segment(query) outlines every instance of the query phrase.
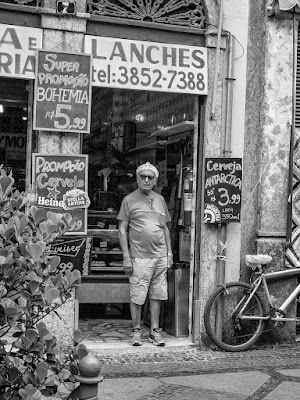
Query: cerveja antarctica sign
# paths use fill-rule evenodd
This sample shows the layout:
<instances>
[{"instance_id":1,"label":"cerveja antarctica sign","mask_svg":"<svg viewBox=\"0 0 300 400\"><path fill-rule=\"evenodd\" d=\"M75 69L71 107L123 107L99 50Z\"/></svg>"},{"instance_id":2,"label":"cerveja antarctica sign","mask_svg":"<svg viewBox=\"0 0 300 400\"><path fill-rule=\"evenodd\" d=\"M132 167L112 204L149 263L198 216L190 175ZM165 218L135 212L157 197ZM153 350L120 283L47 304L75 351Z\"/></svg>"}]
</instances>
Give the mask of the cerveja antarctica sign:
<instances>
[{"instance_id":1,"label":"cerveja antarctica sign","mask_svg":"<svg viewBox=\"0 0 300 400\"><path fill-rule=\"evenodd\" d=\"M217 223L238 222L240 221L241 199L242 177L242 158L207 158L205 161L205 192L204 196L205 204L205 212L204 219L205 223Z\"/></svg>"}]
</instances>

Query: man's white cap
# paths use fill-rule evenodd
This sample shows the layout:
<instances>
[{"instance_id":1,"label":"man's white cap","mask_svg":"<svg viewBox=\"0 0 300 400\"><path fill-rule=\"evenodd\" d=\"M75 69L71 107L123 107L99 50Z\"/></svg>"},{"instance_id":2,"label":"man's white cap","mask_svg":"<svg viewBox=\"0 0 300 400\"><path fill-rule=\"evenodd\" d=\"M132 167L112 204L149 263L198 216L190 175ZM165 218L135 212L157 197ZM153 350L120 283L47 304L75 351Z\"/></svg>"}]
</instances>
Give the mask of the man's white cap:
<instances>
[{"instance_id":1,"label":"man's white cap","mask_svg":"<svg viewBox=\"0 0 300 400\"><path fill-rule=\"evenodd\" d=\"M159 175L159 173L156 167L150 163L148 162L146 162L146 163L139 166L136 170L136 174L139 175L140 172L146 170L151 170L154 174L157 179Z\"/></svg>"}]
</instances>

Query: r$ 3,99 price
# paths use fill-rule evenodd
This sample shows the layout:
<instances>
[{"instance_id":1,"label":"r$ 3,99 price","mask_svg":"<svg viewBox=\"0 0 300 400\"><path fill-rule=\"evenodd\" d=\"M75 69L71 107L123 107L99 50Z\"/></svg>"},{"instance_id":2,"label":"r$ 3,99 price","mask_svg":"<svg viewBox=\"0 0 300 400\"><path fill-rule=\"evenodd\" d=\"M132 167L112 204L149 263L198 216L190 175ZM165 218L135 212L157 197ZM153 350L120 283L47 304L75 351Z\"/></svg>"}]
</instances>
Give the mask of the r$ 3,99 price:
<instances>
[{"instance_id":1,"label":"r$ 3,99 price","mask_svg":"<svg viewBox=\"0 0 300 400\"><path fill-rule=\"evenodd\" d=\"M218 189L219 197L218 204L223 207L228 205L239 204L240 204L241 200L241 195L236 193L230 194L228 194L228 190L225 188L220 188Z\"/></svg>"}]
</instances>

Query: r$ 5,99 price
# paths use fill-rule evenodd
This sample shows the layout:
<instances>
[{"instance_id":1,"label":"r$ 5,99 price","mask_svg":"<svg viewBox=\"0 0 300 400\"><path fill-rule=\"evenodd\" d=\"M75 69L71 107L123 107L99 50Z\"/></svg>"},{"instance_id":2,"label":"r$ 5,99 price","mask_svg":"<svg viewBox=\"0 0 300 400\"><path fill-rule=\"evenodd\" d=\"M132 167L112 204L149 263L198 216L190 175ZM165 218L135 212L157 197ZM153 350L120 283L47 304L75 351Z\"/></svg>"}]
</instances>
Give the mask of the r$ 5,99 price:
<instances>
[{"instance_id":1,"label":"r$ 5,99 price","mask_svg":"<svg viewBox=\"0 0 300 400\"><path fill-rule=\"evenodd\" d=\"M73 129L84 130L86 126L87 122L86 118L82 118L76 117L72 119L70 117L66 112L70 111L73 107L70 105L57 104L56 109L55 111L47 111L45 115L46 118L53 119L54 121L54 126L56 129L65 130Z\"/></svg>"}]
</instances>

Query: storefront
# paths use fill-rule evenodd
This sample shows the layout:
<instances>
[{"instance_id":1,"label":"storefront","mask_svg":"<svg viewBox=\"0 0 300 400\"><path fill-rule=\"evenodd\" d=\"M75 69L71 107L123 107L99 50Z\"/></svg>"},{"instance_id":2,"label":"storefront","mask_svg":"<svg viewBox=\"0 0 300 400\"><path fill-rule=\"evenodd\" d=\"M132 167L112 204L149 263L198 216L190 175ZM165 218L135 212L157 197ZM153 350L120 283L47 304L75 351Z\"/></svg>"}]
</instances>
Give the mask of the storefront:
<instances>
[{"instance_id":1,"label":"storefront","mask_svg":"<svg viewBox=\"0 0 300 400\"><path fill-rule=\"evenodd\" d=\"M168 44L125 39L85 36L86 51L90 50L93 55L93 88L91 134L83 136L82 152L89 155L89 194L91 205L88 211L88 234L93 235L93 247L89 272L82 279L82 287L78 290L79 316L97 312L104 317L128 315L129 291L128 279L124 274L122 266L122 255L118 240L116 217L123 197L136 188L136 167L147 161L155 164L161 173L155 190L165 197L172 218L171 233L175 264L175 270L169 271L169 301L164 307L162 326L174 336L188 336L190 332L189 315L193 311L189 307L193 273L193 261L195 228L196 179L198 162L199 117L199 103L207 91L207 64L206 49L173 43ZM179 308L174 304L180 300ZM181 324L179 318L184 319Z\"/></svg>"},{"instance_id":2,"label":"storefront","mask_svg":"<svg viewBox=\"0 0 300 400\"><path fill-rule=\"evenodd\" d=\"M112 24L101 24L97 36L88 34L95 31L92 21L84 38L84 53L93 55L92 68L92 92L90 133L73 134L73 140L79 140L79 151L73 150L72 156L64 155L48 146L47 141L54 142L59 135L72 137L72 131L61 128L66 120L64 106L60 106L60 115L55 117L61 130L48 128L46 121L51 120L50 112L44 121L38 119L35 63L37 49L42 49L43 30L1 24L1 86L11 88L2 91L3 121L9 116L12 125L14 115L9 106L10 101L18 112L20 127L14 126L11 131L1 122L2 161L7 169L11 169L22 191L39 178L35 162L40 155L44 160L56 157L71 158L78 154L87 159L87 190L91 204L86 212L86 225L83 230L68 236L68 240L85 239L85 248L74 262L63 255L63 267L76 267L82 270L82 283L76 294L79 303L79 311L75 314L77 321L90 309L96 306L101 317L108 318L116 312L128 319L129 284L122 267L122 257L117 234L118 223L116 217L123 197L136 188L135 171L138 165L147 161L156 165L160 173L156 190L165 197L172 219L171 232L175 269L169 272L169 288L170 298L163 311L162 326L174 336L191 336L192 330L196 207L197 176L202 164L200 138L202 116L200 111L208 89L207 55L203 37L198 35L197 39L188 29L181 32L137 27L124 27L122 38L113 37ZM54 210L58 204L53 202L40 204ZM44 198L38 191L38 205ZM55 201L60 202L60 195L55 193ZM66 55L73 53L63 50Z\"/></svg>"}]
</instances>

